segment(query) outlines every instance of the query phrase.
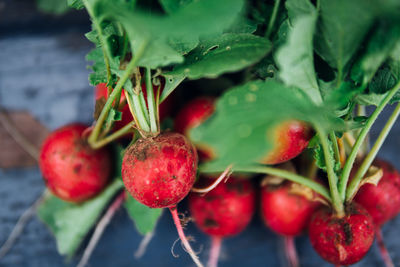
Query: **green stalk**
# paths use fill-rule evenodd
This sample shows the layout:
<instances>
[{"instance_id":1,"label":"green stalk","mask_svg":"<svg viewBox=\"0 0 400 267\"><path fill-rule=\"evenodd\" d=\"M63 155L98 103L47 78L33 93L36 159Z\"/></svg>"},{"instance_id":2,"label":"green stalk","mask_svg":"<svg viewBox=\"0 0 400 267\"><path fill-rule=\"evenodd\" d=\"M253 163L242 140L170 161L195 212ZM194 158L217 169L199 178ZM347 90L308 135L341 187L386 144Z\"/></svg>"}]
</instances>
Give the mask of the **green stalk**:
<instances>
[{"instance_id":1,"label":"green stalk","mask_svg":"<svg viewBox=\"0 0 400 267\"><path fill-rule=\"evenodd\" d=\"M339 190L342 200L344 200L346 196L346 189L350 174L352 168L358 153L358 152L364 141L373 124L376 120L379 115L400 87L400 80L389 92L379 105L377 107L368 120L365 126L361 131L348 157L344 166L342 174L339 185Z\"/></svg>"},{"instance_id":2,"label":"green stalk","mask_svg":"<svg viewBox=\"0 0 400 267\"><path fill-rule=\"evenodd\" d=\"M346 194L346 200L349 201L354 197L358 190L361 181L371 165L377 154L394 124L396 120L400 114L400 103L399 103L389 118L387 122L382 130L379 135L376 141L368 154L365 158L363 162L350 183L347 189Z\"/></svg>"},{"instance_id":3,"label":"green stalk","mask_svg":"<svg viewBox=\"0 0 400 267\"><path fill-rule=\"evenodd\" d=\"M328 190L322 185L308 178L289 171L277 168L265 166L257 165L252 166L235 166L233 170L239 172L262 173L272 175L284 178L291 181L305 186L313 190L324 197L329 201L331 201L331 197ZM207 170L202 170L202 172L207 172ZM214 171L209 171L212 172Z\"/></svg>"},{"instance_id":4,"label":"green stalk","mask_svg":"<svg viewBox=\"0 0 400 267\"><path fill-rule=\"evenodd\" d=\"M340 162L340 154L338 145L336 136L333 130L329 133L329 137L333 144L333 150L335 158L336 163L337 162Z\"/></svg>"},{"instance_id":5,"label":"green stalk","mask_svg":"<svg viewBox=\"0 0 400 267\"><path fill-rule=\"evenodd\" d=\"M148 109L146 104L146 100L145 100L142 88L141 88L139 92L139 97L141 108L142 111L146 119L146 121L150 128L150 121Z\"/></svg>"},{"instance_id":6,"label":"green stalk","mask_svg":"<svg viewBox=\"0 0 400 267\"><path fill-rule=\"evenodd\" d=\"M121 137L130 132L133 132L132 125L132 123L129 123L122 128L110 135L98 141L97 141L90 146L95 149L96 149L100 148L113 141Z\"/></svg>"},{"instance_id":7,"label":"green stalk","mask_svg":"<svg viewBox=\"0 0 400 267\"><path fill-rule=\"evenodd\" d=\"M320 139L324 154L326 166L328 177L330 192L330 194L332 198L332 205L338 216L340 216L344 215L344 209L343 202L340 196L338 189L338 179L335 172L332 163L334 160L331 155L329 149L329 145L327 136L323 130L317 127L316 126L316 130Z\"/></svg>"},{"instance_id":8,"label":"green stalk","mask_svg":"<svg viewBox=\"0 0 400 267\"><path fill-rule=\"evenodd\" d=\"M144 44L138 51L136 55L132 59L127 66L125 71L123 75L119 80L116 86L110 95L105 105L102 110L94 128L88 139L88 141L91 146L96 142L102 128L102 126L112 106L113 101L114 101L118 94L120 94L122 87L128 79L136 66L137 62L143 53L145 49L146 45Z\"/></svg>"},{"instance_id":9,"label":"green stalk","mask_svg":"<svg viewBox=\"0 0 400 267\"><path fill-rule=\"evenodd\" d=\"M280 3L280 0L275 0L274 7L271 16L266 33L266 36L268 39L271 33L275 22L279 7Z\"/></svg>"},{"instance_id":10,"label":"green stalk","mask_svg":"<svg viewBox=\"0 0 400 267\"><path fill-rule=\"evenodd\" d=\"M131 97L133 102L133 106L134 112L138 121L139 125L138 125L140 129L146 132L150 132L150 128L144 112L141 104L139 95L137 95L134 93Z\"/></svg>"},{"instance_id":11,"label":"green stalk","mask_svg":"<svg viewBox=\"0 0 400 267\"><path fill-rule=\"evenodd\" d=\"M158 127L156 109L154 96L153 87L151 80L151 70L150 68L146 68L145 78L147 94L147 98L148 108L150 120L150 125L151 131L157 133L158 131Z\"/></svg>"}]
</instances>

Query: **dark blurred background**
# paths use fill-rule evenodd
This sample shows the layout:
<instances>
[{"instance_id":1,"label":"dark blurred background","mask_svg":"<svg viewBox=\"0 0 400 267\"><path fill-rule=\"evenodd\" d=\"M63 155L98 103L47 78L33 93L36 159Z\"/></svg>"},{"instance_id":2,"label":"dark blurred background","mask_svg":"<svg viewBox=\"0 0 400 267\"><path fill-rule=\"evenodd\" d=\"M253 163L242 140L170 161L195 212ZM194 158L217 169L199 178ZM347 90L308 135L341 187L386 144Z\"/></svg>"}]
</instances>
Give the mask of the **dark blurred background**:
<instances>
[{"instance_id":1,"label":"dark blurred background","mask_svg":"<svg viewBox=\"0 0 400 267\"><path fill-rule=\"evenodd\" d=\"M65 124L76 121L91 123L94 104L93 89L88 82L88 71L85 56L92 46L83 35L90 30L90 22L85 11L69 11L62 15L46 14L38 10L36 1L20 0L0 0L0 106L11 112L26 110L49 129L54 129ZM151 242L145 255L138 261L133 255L142 237L138 234L126 213L121 209L116 215L106 230L92 256L88 266L194 266L190 259L178 244L173 251L180 256L175 259L171 253L171 246L178 237L169 213L164 213L156 229L155 237ZM284 266L282 244L277 236L264 227L260 219L256 217L249 228L239 236L224 241L219 266ZM4 242L18 218L34 201L45 188L38 167L22 168L0 169L0 245ZM51 233L35 216L30 222L16 244L6 256L0 260L0 266L43 267L75 266L82 254L82 250L69 262L57 253L55 242ZM388 249L395 263L400 267L400 216L382 227ZM303 236L296 240L301 266L331 266L318 257L311 247L307 237ZM398 153L400 146L400 125L397 124L384 145L379 156L390 161L400 169ZM196 250L202 250L200 257L205 263L208 256L209 240L190 223L186 232L195 237L196 241L193 245ZM375 243L367 257L355 266L384 266ZM391 111L387 110L374 128L379 129L384 123L384 119ZM179 208L182 213L185 209L184 203ZM376 135L376 131L372 131L372 140Z\"/></svg>"}]
</instances>

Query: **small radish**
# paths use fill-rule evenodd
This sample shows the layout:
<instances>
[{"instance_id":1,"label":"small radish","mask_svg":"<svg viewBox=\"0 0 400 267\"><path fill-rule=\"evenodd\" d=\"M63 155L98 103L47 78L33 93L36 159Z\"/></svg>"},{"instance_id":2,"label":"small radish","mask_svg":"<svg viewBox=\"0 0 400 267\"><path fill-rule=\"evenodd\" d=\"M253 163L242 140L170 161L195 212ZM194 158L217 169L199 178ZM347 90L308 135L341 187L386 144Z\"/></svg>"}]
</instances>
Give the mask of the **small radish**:
<instances>
[{"instance_id":1,"label":"small radish","mask_svg":"<svg viewBox=\"0 0 400 267\"><path fill-rule=\"evenodd\" d=\"M203 266L192 249L184 233L178 214L176 206L189 192L193 185L196 177L198 156L195 148L182 134L167 132L162 133L155 137L140 139L128 148L124 156L122 164L122 176L124 184L129 193L137 200L148 207L155 208L169 208L178 232L180 238L187 251L197 266Z\"/></svg>"},{"instance_id":2,"label":"small radish","mask_svg":"<svg viewBox=\"0 0 400 267\"><path fill-rule=\"evenodd\" d=\"M132 196L140 202L152 208L158 208L173 207L187 195L192 187L196 177L197 167L197 153L194 147L182 134L167 132L159 135L153 138L140 139L128 148L124 156L122 166L122 176L125 186Z\"/></svg>"},{"instance_id":3,"label":"small radish","mask_svg":"<svg viewBox=\"0 0 400 267\"><path fill-rule=\"evenodd\" d=\"M87 126L80 124L71 124L53 131L44 141L40 153L39 165L47 186L55 195L64 200L74 202L81 202L93 197L101 191L106 185L108 181L111 169L111 158L108 150L104 148L96 150L91 149L82 135L87 128Z\"/></svg>"},{"instance_id":4,"label":"small radish","mask_svg":"<svg viewBox=\"0 0 400 267\"><path fill-rule=\"evenodd\" d=\"M190 101L181 109L176 117L174 124L174 129L178 132L183 134L188 137L190 130L197 127L209 118L213 113L215 109L215 99L211 97L207 97L203 96ZM214 158L213 151L206 147L196 143L200 159L206 160Z\"/></svg>"},{"instance_id":5,"label":"small radish","mask_svg":"<svg viewBox=\"0 0 400 267\"><path fill-rule=\"evenodd\" d=\"M353 264L361 260L369 250L374 240L374 226L372 218L362 206L356 203L350 203L346 209L346 213L343 217L339 217L326 207L322 207L315 212L310 222L309 229L309 237L312 245L319 255L327 261L337 265L348 265Z\"/></svg>"},{"instance_id":6,"label":"small radish","mask_svg":"<svg viewBox=\"0 0 400 267\"><path fill-rule=\"evenodd\" d=\"M383 175L377 186L368 183L362 186L353 200L363 206L369 213L373 219L376 227L376 234L379 247L386 266L394 266L389 254L384 244L382 234L380 229L382 225L399 214L400 212L400 175L396 169L388 162L381 160L375 160L373 164L375 166L382 169Z\"/></svg>"},{"instance_id":7,"label":"small radish","mask_svg":"<svg viewBox=\"0 0 400 267\"><path fill-rule=\"evenodd\" d=\"M382 160L375 160L373 164L375 166L382 169L383 175L377 186L367 183L360 188L354 200L365 208L369 213L373 219L376 226L379 227L400 213L400 175L394 167L389 163Z\"/></svg>"},{"instance_id":8,"label":"small radish","mask_svg":"<svg viewBox=\"0 0 400 267\"><path fill-rule=\"evenodd\" d=\"M278 125L268 134L270 139L273 146L271 150L265 155L262 158L259 162L264 164L268 164L270 165L282 163L294 158L300 154L308 146L309 140L313 137L313 132L311 128L304 123L299 121L292 120L290 121L284 122Z\"/></svg>"},{"instance_id":9,"label":"small radish","mask_svg":"<svg viewBox=\"0 0 400 267\"><path fill-rule=\"evenodd\" d=\"M272 230L283 237L285 248L285 253L290 266L299 266L297 254L295 246L294 238L306 230L311 217L319 202L311 201L297 191L294 190L294 183L287 181L281 181L277 180L277 183L272 183L270 179L263 180L270 183L268 183L261 188L261 213L264 223ZM275 177L267 177L271 178Z\"/></svg>"},{"instance_id":10,"label":"small radish","mask_svg":"<svg viewBox=\"0 0 400 267\"><path fill-rule=\"evenodd\" d=\"M278 234L286 236L296 236L301 234L307 227L310 219L315 209L320 204L309 200L305 197L291 192L292 182L284 182L283 184L277 185L267 185L262 188L261 197L261 208L262 216L266 225Z\"/></svg>"},{"instance_id":11,"label":"small radish","mask_svg":"<svg viewBox=\"0 0 400 267\"><path fill-rule=\"evenodd\" d=\"M221 183L214 189L203 196L199 194L195 193L190 194L189 201L189 205L190 211L198 227L204 232L212 237L212 247L210 256L209 267L216 266L221 243L221 238L232 236L237 234L244 230L251 220L255 210L255 191L250 180L236 179L232 177L225 183Z\"/></svg>"},{"instance_id":12,"label":"small radish","mask_svg":"<svg viewBox=\"0 0 400 267\"><path fill-rule=\"evenodd\" d=\"M174 127L176 131L185 135L188 136L190 130L197 127L209 118L213 113L215 109L215 99L211 97L200 97L188 102L180 111L176 117Z\"/></svg>"}]
</instances>

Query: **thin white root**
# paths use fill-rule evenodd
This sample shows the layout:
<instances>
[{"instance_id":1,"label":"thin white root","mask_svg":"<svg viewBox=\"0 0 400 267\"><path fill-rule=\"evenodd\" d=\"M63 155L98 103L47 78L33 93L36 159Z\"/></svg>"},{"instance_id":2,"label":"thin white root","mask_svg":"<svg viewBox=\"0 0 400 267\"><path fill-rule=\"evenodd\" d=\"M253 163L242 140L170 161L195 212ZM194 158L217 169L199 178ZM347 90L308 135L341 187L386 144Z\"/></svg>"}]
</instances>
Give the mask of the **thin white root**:
<instances>
[{"instance_id":1,"label":"thin white root","mask_svg":"<svg viewBox=\"0 0 400 267\"><path fill-rule=\"evenodd\" d=\"M212 244L209 257L208 266L209 267L217 267L221 248L222 239L219 237L212 236Z\"/></svg>"},{"instance_id":2,"label":"thin white root","mask_svg":"<svg viewBox=\"0 0 400 267\"><path fill-rule=\"evenodd\" d=\"M29 208L25 210L18 220L5 243L1 246L0 251L0 259L4 257L13 246L19 237L22 233L25 227L30 220L35 214L38 207L43 201L48 194L48 190L45 190L42 194Z\"/></svg>"},{"instance_id":3,"label":"thin white root","mask_svg":"<svg viewBox=\"0 0 400 267\"><path fill-rule=\"evenodd\" d=\"M196 188L194 187L190 190L193 192L197 193L201 193L205 194L209 192L218 186L218 184L222 182L225 178L225 183L228 179L233 165L229 165L219 177L210 185L205 188Z\"/></svg>"},{"instance_id":4,"label":"thin white root","mask_svg":"<svg viewBox=\"0 0 400 267\"><path fill-rule=\"evenodd\" d=\"M77 266L78 267L85 267L88 262L93 251L97 244L105 229L109 223L116 212L122 204L125 199L125 192L122 192L114 201L103 216L98 223L92 236L88 244L80 261Z\"/></svg>"},{"instance_id":5,"label":"thin white root","mask_svg":"<svg viewBox=\"0 0 400 267\"><path fill-rule=\"evenodd\" d=\"M145 235L141 241L139 246L135 253L134 252L134 257L137 259L141 258L145 253L148 246L154 236L154 231L151 232Z\"/></svg>"},{"instance_id":6,"label":"thin white root","mask_svg":"<svg viewBox=\"0 0 400 267\"><path fill-rule=\"evenodd\" d=\"M191 257L195 264L199 267L203 267L203 265L200 261L198 257L191 247L189 242L186 237L183 230L178 214L177 209L176 207L171 207L170 210L174 222L179 236L181 240L182 244L187 252Z\"/></svg>"}]
</instances>

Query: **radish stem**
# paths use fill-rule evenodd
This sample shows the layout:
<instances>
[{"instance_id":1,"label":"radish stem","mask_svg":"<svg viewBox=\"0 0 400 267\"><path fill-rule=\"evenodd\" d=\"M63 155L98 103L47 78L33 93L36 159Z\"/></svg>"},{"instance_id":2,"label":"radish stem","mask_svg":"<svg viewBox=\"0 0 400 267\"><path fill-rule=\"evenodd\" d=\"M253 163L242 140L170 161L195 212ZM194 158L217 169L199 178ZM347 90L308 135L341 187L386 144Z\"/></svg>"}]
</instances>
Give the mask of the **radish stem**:
<instances>
[{"instance_id":1,"label":"radish stem","mask_svg":"<svg viewBox=\"0 0 400 267\"><path fill-rule=\"evenodd\" d=\"M196 254L191 247L184 233L182 225L180 220L178 214L176 206L169 208L169 209L173 218L178 234L184 247L187 252L191 257L195 264L199 267L203 267L203 265L198 258Z\"/></svg>"},{"instance_id":2,"label":"radish stem","mask_svg":"<svg viewBox=\"0 0 400 267\"><path fill-rule=\"evenodd\" d=\"M346 196L346 201L350 200L354 197L357 192L362 179L368 170L370 166L375 158L379 150L383 144L386 138L397 119L400 114L400 102L393 112L380 133L376 141L368 154L354 176L347 189Z\"/></svg>"},{"instance_id":3,"label":"radish stem","mask_svg":"<svg viewBox=\"0 0 400 267\"><path fill-rule=\"evenodd\" d=\"M92 144L92 148L96 149L100 148L117 139L131 132L133 133L133 128L132 130L133 123L129 123L122 128L110 135L104 138L93 143Z\"/></svg>"},{"instance_id":4,"label":"radish stem","mask_svg":"<svg viewBox=\"0 0 400 267\"><path fill-rule=\"evenodd\" d=\"M386 96L377 107L367 121L366 125L364 127L357 138L355 143L348 157L343 170L339 184L339 191L342 199L344 200L346 196L346 190L349 178L350 173L354 163L359 150L363 143L369 131L379 115L392 98L397 91L400 87L400 80L388 93Z\"/></svg>"},{"instance_id":5,"label":"radish stem","mask_svg":"<svg viewBox=\"0 0 400 267\"><path fill-rule=\"evenodd\" d=\"M344 209L343 202L340 196L338 189L338 179L333 167L332 162L333 164L334 160L329 150L329 146L328 139L324 131L316 127L317 132L322 146L325 159L327 173L328 175L329 186L330 190L330 194L332 198L332 204L334 209L339 217L344 215Z\"/></svg>"},{"instance_id":6,"label":"radish stem","mask_svg":"<svg viewBox=\"0 0 400 267\"><path fill-rule=\"evenodd\" d=\"M155 105L153 87L151 80L151 72L150 68L146 68L145 78L146 86L147 98L148 108L150 120L150 125L151 131L156 133L159 132L157 119L158 117L156 113L157 110Z\"/></svg>"},{"instance_id":7,"label":"radish stem","mask_svg":"<svg viewBox=\"0 0 400 267\"><path fill-rule=\"evenodd\" d=\"M211 240L212 241L209 259L207 267L217 267L218 265L218 261L220 253L221 248L222 238L221 237L213 236L212 235Z\"/></svg>"},{"instance_id":8,"label":"radish stem","mask_svg":"<svg viewBox=\"0 0 400 267\"><path fill-rule=\"evenodd\" d=\"M104 215L100 220L97 225L93 234L86 248L82 257L77 266L78 267L85 267L88 262L92 253L104 231L107 226L116 212L122 204L125 199L125 191L123 191L114 201L109 207Z\"/></svg>"},{"instance_id":9,"label":"radish stem","mask_svg":"<svg viewBox=\"0 0 400 267\"><path fill-rule=\"evenodd\" d=\"M219 185L219 183L225 179L225 183L228 178L229 178L229 174L232 168L232 165L229 165L221 175L210 185L205 188L198 188L192 187L191 191L194 192L199 193L203 193L205 194L209 192Z\"/></svg>"},{"instance_id":10,"label":"radish stem","mask_svg":"<svg viewBox=\"0 0 400 267\"><path fill-rule=\"evenodd\" d=\"M147 44L143 44L137 52L137 54L132 59L127 66L125 71L107 100L107 101L101 112L99 117L93 130L88 139L89 144L91 145L96 142L102 128L102 126L110 110L115 99L121 91L122 87L129 78L135 67L138 61L145 50Z\"/></svg>"},{"instance_id":11,"label":"radish stem","mask_svg":"<svg viewBox=\"0 0 400 267\"><path fill-rule=\"evenodd\" d=\"M273 28L276 18L280 4L280 0L275 0L274 6L269 23L267 29L266 33L266 37L269 38L270 35L273 29Z\"/></svg>"},{"instance_id":12,"label":"radish stem","mask_svg":"<svg viewBox=\"0 0 400 267\"><path fill-rule=\"evenodd\" d=\"M254 165L250 166L233 166L234 171L240 172L251 173L262 173L276 176L284 178L293 182L301 184L310 188L324 197L329 201L331 201L331 197L329 192L326 187L316 182L311 179L297 174L292 172L273 167L266 166L260 165ZM202 169L201 172L215 172L215 170Z\"/></svg>"}]
</instances>

